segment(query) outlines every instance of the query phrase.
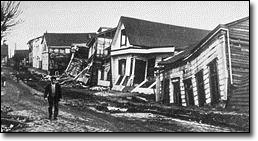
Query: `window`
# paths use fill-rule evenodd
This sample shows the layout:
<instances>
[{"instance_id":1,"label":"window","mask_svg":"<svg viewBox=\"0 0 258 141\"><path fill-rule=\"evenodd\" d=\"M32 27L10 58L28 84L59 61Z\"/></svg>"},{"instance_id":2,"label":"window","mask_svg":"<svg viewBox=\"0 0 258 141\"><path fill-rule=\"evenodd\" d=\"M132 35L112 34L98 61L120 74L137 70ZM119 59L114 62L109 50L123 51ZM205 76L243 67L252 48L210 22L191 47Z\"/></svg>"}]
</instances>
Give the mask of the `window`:
<instances>
[{"instance_id":1,"label":"window","mask_svg":"<svg viewBox=\"0 0 258 141\"><path fill-rule=\"evenodd\" d=\"M59 53L59 49L54 49L54 53Z\"/></svg>"},{"instance_id":2,"label":"window","mask_svg":"<svg viewBox=\"0 0 258 141\"><path fill-rule=\"evenodd\" d=\"M47 51L46 50L47 47L45 43L43 46L43 51Z\"/></svg>"},{"instance_id":3,"label":"window","mask_svg":"<svg viewBox=\"0 0 258 141\"><path fill-rule=\"evenodd\" d=\"M65 53L70 53L70 49L65 49Z\"/></svg>"},{"instance_id":4,"label":"window","mask_svg":"<svg viewBox=\"0 0 258 141\"><path fill-rule=\"evenodd\" d=\"M49 49L49 52L52 53L55 51L53 49Z\"/></svg>"},{"instance_id":5,"label":"window","mask_svg":"<svg viewBox=\"0 0 258 141\"><path fill-rule=\"evenodd\" d=\"M124 28L122 31L121 29L121 41L120 42L121 46L126 46L127 42L127 38L126 33Z\"/></svg>"},{"instance_id":6,"label":"window","mask_svg":"<svg viewBox=\"0 0 258 141\"><path fill-rule=\"evenodd\" d=\"M100 80L104 80L104 68L102 68L101 71L101 76Z\"/></svg>"},{"instance_id":7,"label":"window","mask_svg":"<svg viewBox=\"0 0 258 141\"><path fill-rule=\"evenodd\" d=\"M126 63L126 59L123 59L119 60L119 75L123 75L121 76L125 75Z\"/></svg>"},{"instance_id":8,"label":"window","mask_svg":"<svg viewBox=\"0 0 258 141\"><path fill-rule=\"evenodd\" d=\"M65 49L60 49L60 53L63 53L61 54L65 53Z\"/></svg>"}]
</instances>

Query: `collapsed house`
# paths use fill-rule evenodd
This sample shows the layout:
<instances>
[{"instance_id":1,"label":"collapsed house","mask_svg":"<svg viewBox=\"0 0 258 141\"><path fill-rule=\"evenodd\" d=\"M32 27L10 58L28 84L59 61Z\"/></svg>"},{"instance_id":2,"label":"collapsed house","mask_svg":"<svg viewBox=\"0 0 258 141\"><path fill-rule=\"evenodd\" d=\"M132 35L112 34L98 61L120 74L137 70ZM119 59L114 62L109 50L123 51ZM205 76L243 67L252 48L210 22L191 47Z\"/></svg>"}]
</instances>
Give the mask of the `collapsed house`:
<instances>
[{"instance_id":1,"label":"collapsed house","mask_svg":"<svg viewBox=\"0 0 258 141\"><path fill-rule=\"evenodd\" d=\"M92 86L96 85L108 87L112 87L112 83L110 83L111 78L110 51L111 42L112 42L116 28L106 28L100 27L102 28L99 28L97 36L94 38L89 42L88 41L89 51L89 57L93 62L90 72L91 77L90 78L89 84Z\"/></svg>"},{"instance_id":2,"label":"collapsed house","mask_svg":"<svg viewBox=\"0 0 258 141\"><path fill-rule=\"evenodd\" d=\"M82 82L87 85L91 86L95 86L96 85L110 87L111 72L110 65L110 45L112 41L114 34L116 28L111 28L101 27L98 31L97 35L88 42L84 47L79 45L75 45L73 48L74 51L73 51L70 62L65 72L69 75L73 77L73 80Z\"/></svg>"},{"instance_id":3,"label":"collapsed house","mask_svg":"<svg viewBox=\"0 0 258 141\"><path fill-rule=\"evenodd\" d=\"M156 86L155 71L155 67L157 67L157 63L161 61L170 56L176 55L182 51L188 46L198 41L208 34L209 31L205 30L183 27L159 23L149 21L126 17L121 17L119 21L113 41L111 45L111 61L113 90L124 91L136 92L148 94L154 94Z\"/></svg>"},{"instance_id":4,"label":"collapsed house","mask_svg":"<svg viewBox=\"0 0 258 141\"><path fill-rule=\"evenodd\" d=\"M249 79L243 81L243 77L249 77L249 17L248 17L223 25L219 25L206 36L196 44L187 48L186 50L166 60L159 62L159 68L156 79L157 83L156 90L156 100L164 103L165 104L170 104L172 103L181 106L193 106L195 105L201 107L207 105L215 106L221 103L225 102L233 107L249 108ZM236 87L240 92L236 92L232 87Z\"/></svg>"},{"instance_id":5,"label":"collapsed house","mask_svg":"<svg viewBox=\"0 0 258 141\"><path fill-rule=\"evenodd\" d=\"M87 43L91 38L95 36L95 33L46 33L43 35L42 46L43 44L42 61L42 69L50 72L50 75L54 75L62 74L66 69L71 59L71 45L74 44L80 44Z\"/></svg>"}]
</instances>

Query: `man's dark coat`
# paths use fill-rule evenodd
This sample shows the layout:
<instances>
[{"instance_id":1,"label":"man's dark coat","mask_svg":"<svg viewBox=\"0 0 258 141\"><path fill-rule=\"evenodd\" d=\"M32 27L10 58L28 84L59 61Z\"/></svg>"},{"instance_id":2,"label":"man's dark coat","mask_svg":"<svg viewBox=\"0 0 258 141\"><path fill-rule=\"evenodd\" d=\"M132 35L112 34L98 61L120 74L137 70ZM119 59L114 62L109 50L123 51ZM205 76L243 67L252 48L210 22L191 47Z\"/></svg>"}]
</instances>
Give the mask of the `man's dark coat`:
<instances>
[{"instance_id":1,"label":"man's dark coat","mask_svg":"<svg viewBox=\"0 0 258 141\"><path fill-rule=\"evenodd\" d=\"M59 101L62 97L61 87L58 83L54 84L56 85L55 88L56 88L56 92L54 98L55 102L56 100ZM45 89L44 98L52 99L51 95L52 95L51 83L47 85Z\"/></svg>"}]
</instances>

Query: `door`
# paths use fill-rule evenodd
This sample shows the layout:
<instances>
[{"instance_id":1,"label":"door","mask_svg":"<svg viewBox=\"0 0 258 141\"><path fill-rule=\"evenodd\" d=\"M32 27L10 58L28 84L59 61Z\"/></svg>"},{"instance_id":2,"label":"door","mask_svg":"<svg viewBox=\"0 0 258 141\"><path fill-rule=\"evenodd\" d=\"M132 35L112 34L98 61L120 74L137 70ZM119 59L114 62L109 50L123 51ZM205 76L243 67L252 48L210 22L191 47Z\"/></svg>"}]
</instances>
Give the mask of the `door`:
<instances>
[{"instance_id":1,"label":"door","mask_svg":"<svg viewBox=\"0 0 258 141\"><path fill-rule=\"evenodd\" d=\"M144 81L145 77L146 62L145 61L136 59L135 62L135 70L134 74L135 74L134 80L134 84L139 84Z\"/></svg>"},{"instance_id":2,"label":"door","mask_svg":"<svg viewBox=\"0 0 258 141\"><path fill-rule=\"evenodd\" d=\"M166 78L164 80L164 96L163 103L165 104L169 104L170 102L169 89L169 80L170 79Z\"/></svg>"},{"instance_id":3,"label":"door","mask_svg":"<svg viewBox=\"0 0 258 141\"><path fill-rule=\"evenodd\" d=\"M173 95L174 103L179 106L182 106L182 102L180 90L180 79L178 78L173 78L175 79L171 79L173 87Z\"/></svg>"},{"instance_id":4,"label":"door","mask_svg":"<svg viewBox=\"0 0 258 141\"><path fill-rule=\"evenodd\" d=\"M204 105L206 102L205 94L204 85L203 74L203 70L199 71L199 72L195 74L197 86L198 98L198 102L200 107L204 106Z\"/></svg>"},{"instance_id":5,"label":"door","mask_svg":"<svg viewBox=\"0 0 258 141\"><path fill-rule=\"evenodd\" d=\"M193 106L194 104L194 103L193 88L191 78L184 80L184 84L186 97L186 102L188 106Z\"/></svg>"},{"instance_id":6,"label":"door","mask_svg":"<svg viewBox=\"0 0 258 141\"><path fill-rule=\"evenodd\" d=\"M218 103L220 99L219 86L218 81L218 77L217 64L216 60L214 60L207 66L209 66L210 76L210 85L211 101L211 105L214 105Z\"/></svg>"}]
</instances>

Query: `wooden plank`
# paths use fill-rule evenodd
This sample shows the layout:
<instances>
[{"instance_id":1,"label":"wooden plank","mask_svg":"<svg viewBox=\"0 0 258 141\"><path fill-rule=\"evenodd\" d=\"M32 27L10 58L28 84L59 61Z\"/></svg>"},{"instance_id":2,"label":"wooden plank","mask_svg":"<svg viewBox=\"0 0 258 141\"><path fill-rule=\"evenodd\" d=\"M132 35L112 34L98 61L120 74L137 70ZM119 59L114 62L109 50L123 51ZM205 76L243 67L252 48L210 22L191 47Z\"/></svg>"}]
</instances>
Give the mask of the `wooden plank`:
<instances>
[{"instance_id":1,"label":"wooden plank","mask_svg":"<svg viewBox=\"0 0 258 141\"><path fill-rule=\"evenodd\" d=\"M231 40L233 37L233 39L237 39L249 41L249 36L247 37L248 36L244 36L232 34L230 36Z\"/></svg>"}]
</instances>

